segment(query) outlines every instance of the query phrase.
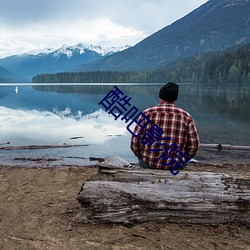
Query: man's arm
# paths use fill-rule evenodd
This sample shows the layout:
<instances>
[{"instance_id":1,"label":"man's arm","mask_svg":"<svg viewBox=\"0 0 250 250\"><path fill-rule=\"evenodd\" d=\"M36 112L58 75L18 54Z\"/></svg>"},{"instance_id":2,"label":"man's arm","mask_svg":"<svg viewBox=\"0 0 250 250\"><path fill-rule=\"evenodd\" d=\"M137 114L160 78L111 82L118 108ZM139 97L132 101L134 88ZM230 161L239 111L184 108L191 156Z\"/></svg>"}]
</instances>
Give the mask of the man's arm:
<instances>
[{"instance_id":1,"label":"man's arm","mask_svg":"<svg viewBox=\"0 0 250 250\"><path fill-rule=\"evenodd\" d=\"M193 119L192 119L189 124L188 126L187 137L187 141L185 150L187 155L189 159L193 158L196 154L198 150L200 145L200 141L199 137L198 132Z\"/></svg>"},{"instance_id":2,"label":"man's arm","mask_svg":"<svg viewBox=\"0 0 250 250\"><path fill-rule=\"evenodd\" d=\"M141 147L144 146L140 143L139 138L132 135L131 139L131 143L130 147L132 151L135 155L136 157L141 158ZM134 132L135 134L135 131Z\"/></svg>"},{"instance_id":3,"label":"man's arm","mask_svg":"<svg viewBox=\"0 0 250 250\"><path fill-rule=\"evenodd\" d=\"M145 120L145 115L141 115L138 120L140 127L137 123L136 125L133 132L134 136L133 134L131 138L131 143L130 147L132 151L135 155L136 157L141 158L141 153L144 146L139 139L142 138L145 133L146 129L147 128L142 129L141 127L144 127L145 123L146 125L147 120ZM138 135L140 136L135 136ZM141 121L143 122L140 122Z\"/></svg>"}]
</instances>

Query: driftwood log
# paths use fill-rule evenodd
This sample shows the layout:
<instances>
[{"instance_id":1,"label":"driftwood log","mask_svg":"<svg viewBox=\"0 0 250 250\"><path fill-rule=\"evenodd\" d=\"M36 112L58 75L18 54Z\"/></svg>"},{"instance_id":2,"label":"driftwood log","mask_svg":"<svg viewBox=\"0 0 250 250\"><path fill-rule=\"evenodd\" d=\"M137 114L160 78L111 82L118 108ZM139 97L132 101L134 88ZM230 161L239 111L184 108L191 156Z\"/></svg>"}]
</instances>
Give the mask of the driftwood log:
<instances>
[{"instance_id":1,"label":"driftwood log","mask_svg":"<svg viewBox=\"0 0 250 250\"><path fill-rule=\"evenodd\" d=\"M98 170L88 181L84 183L80 191L77 196L77 199L85 210L86 220L91 223L114 223L135 222L156 221L178 223L227 223L235 222L243 224L250 225L250 177L236 171L228 174L202 171L196 171L184 170L174 177L169 171L159 170L143 170L138 167L127 169L107 167L101 165Z\"/></svg>"},{"instance_id":2,"label":"driftwood log","mask_svg":"<svg viewBox=\"0 0 250 250\"><path fill-rule=\"evenodd\" d=\"M250 151L250 146L242 146L226 144L200 144L200 148L214 149L221 150L239 150L243 151L247 150Z\"/></svg>"},{"instance_id":3,"label":"driftwood log","mask_svg":"<svg viewBox=\"0 0 250 250\"><path fill-rule=\"evenodd\" d=\"M43 149L60 148L78 147L89 146L88 144L74 145L65 144L61 145L36 145L20 146L10 146L0 147L0 150L28 150Z\"/></svg>"}]
</instances>

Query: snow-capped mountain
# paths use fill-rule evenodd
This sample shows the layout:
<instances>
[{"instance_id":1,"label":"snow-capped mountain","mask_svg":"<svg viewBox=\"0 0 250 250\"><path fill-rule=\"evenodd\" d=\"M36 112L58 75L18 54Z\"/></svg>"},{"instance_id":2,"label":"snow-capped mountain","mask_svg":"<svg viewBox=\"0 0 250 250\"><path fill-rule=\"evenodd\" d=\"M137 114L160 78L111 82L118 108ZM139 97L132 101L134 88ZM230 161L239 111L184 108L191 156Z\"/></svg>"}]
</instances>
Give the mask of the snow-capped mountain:
<instances>
[{"instance_id":1,"label":"snow-capped mountain","mask_svg":"<svg viewBox=\"0 0 250 250\"><path fill-rule=\"evenodd\" d=\"M127 45L120 47L106 47L98 45L94 45L88 44L79 43L76 45L72 46L66 45L66 44L59 48L60 49L47 48L40 50L32 51L28 53L23 54L23 56L32 55L37 55L42 56L45 54L49 54L53 53L53 56L56 57L60 56L64 54L69 58L75 54L83 54L87 51L91 51L95 52L100 55L103 56L109 55L126 49L130 47L131 46Z\"/></svg>"},{"instance_id":2,"label":"snow-capped mountain","mask_svg":"<svg viewBox=\"0 0 250 250\"><path fill-rule=\"evenodd\" d=\"M75 53L82 54L86 53L87 51L91 51L95 52L100 55L103 56L109 55L128 48L130 47L128 45L121 47L115 47L107 48L109 47L98 46L86 44L79 43L78 45L72 46L63 45L62 47L57 50L53 52L53 56L56 57L57 57L63 54L67 55L68 58L72 57Z\"/></svg>"},{"instance_id":3,"label":"snow-capped mountain","mask_svg":"<svg viewBox=\"0 0 250 250\"><path fill-rule=\"evenodd\" d=\"M15 55L0 59L0 66L8 70L31 80L32 77L38 74L49 73L64 72L73 71L77 67L84 64L88 63L93 62L101 58L123 50L129 47L129 46L107 48L107 47L91 45L87 44L80 43L73 46L64 45L60 48L55 50L50 48L47 48L41 51L34 51L20 55Z\"/></svg>"}]
</instances>

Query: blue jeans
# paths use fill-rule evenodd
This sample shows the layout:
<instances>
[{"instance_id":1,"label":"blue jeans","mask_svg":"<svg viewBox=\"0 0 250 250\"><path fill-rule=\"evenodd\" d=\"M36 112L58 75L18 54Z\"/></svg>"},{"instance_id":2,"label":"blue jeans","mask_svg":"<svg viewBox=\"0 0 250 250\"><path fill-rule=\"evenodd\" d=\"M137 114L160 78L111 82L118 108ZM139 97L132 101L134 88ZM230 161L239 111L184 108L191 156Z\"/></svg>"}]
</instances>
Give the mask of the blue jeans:
<instances>
[{"instance_id":1,"label":"blue jeans","mask_svg":"<svg viewBox=\"0 0 250 250\"><path fill-rule=\"evenodd\" d=\"M139 164L142 168L149 169L156 169L150 166L146 163L140 158L138 158L139 162Z\"/></svg>"}]
</instances>

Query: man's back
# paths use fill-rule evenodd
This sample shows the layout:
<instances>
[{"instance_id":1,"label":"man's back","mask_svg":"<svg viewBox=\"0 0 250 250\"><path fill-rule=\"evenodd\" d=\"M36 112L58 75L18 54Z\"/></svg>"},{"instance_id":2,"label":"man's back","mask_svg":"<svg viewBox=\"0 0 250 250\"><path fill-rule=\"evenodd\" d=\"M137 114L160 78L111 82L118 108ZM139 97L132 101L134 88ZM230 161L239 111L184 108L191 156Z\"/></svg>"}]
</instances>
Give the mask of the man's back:
<instances>
[{"instance_id":1,"label":"man's back","mask_svg":"<svg viewBox=\"0 0 250 250\"><path fill-rule=\"evenodd\" d=\"M146 119L139 125L135 125L134 134L131 139L131 148L135 155L145 163L153 168L170 169L172 166L171 162L174 160L181 165L186 158L191 159L197 152L199 145L199 136L193 119L191 115L177 106L172 102L161 100L160 104L151 108L146 109L143 113L146 117L150 119L150 123L145 128L141 129L146 122ZM154 143L146 140L147 136L145 136L149 130L154 124L164 132ZM169 150L169 157L164 157L160 157L171 145L175 145L182 154L176 156L176 152ZM143 119L143 117L139 117L139 121Z\"/></svg>"}]
</instances>

